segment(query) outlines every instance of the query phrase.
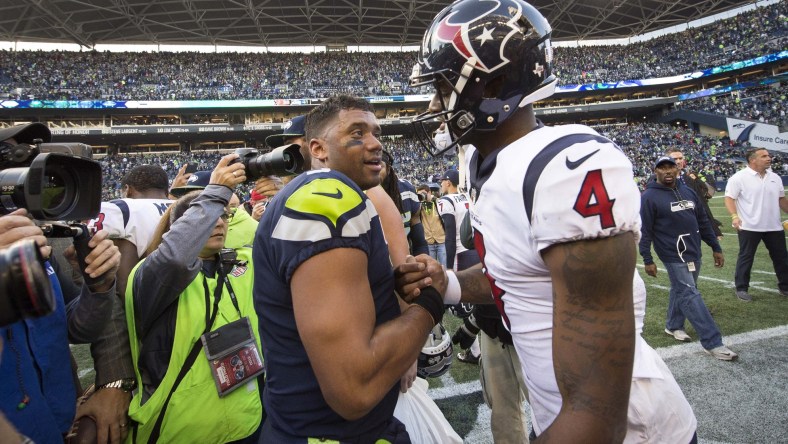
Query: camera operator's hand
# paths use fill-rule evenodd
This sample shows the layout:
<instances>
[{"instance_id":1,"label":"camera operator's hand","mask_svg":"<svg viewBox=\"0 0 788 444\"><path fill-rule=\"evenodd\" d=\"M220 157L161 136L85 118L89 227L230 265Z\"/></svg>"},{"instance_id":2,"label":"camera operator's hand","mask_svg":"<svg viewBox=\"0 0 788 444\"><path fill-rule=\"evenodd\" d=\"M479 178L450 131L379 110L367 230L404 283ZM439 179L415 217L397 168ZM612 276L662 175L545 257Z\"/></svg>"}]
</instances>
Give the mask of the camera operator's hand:
<instances>
[{"instance_id":1,"label":"camera operator's hand","mask_svg":"<svg viewBox=\"0 0 788 444\"><path fill-rule=\"evenodd\" d=\"M43 257L48 259L51 253L51 249L43 232L29 217L26 209L19 209L6 215L0 216L0 249L6 248L15 242L24 239L33 239L39 247L41 253Z\"/></svg>"},{"instance_id":2,"label":"camera operator's hand","mask_svg":"<svg viewBox=\"0 0 788 444\"><path fill-rule=\"evenodd\" d=\"M96 233L90 240L88 245L92 250L85 259L86 267L83 271L91 277L98 280L98 283L90 288L91 292L98 293L107 291L111 288L115 281L116 273L119 267L121 255L119 250L112 240L108 238L109 232L102 230ZM63 252L65 256L75 269L80 269L75 249L72 245Z\"/></svg>"},{"instance_id":3,"label":"camera operator's hand","mask_svg":"<svg viewBox=\"0 0 788 444\"><path fill-rule=\"evenodd\" d=\"M231 163L240 157L234 153L222 157L212 172L210 178L210 184L217 185L222 185L234 190L236 186L246 181L245 168L242 162Z\"/></svg>"},{"instance_id":4,"label":"camera operator's hand","mask_svg":"<svg viewBox=\"0 0 788 444\"><path fill-rule=\"evenodd\" d=\"M263 196L272 197L276 195L284 186L284 184L281 178L277 176L266 176L262 177L255 182L255 191Z\"/></svg>"}]
</instances>

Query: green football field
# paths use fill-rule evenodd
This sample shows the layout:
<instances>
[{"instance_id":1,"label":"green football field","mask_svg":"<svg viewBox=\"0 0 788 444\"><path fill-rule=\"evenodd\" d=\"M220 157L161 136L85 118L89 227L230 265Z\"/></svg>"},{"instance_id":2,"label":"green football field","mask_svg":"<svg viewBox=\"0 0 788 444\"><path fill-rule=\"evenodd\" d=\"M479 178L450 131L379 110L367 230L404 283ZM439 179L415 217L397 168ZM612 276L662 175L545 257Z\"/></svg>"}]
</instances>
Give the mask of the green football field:
<instances>
[{"instance_id":1,"label":"green football field","mask_svg":"<svg viewBox=\"0 0 788 444\"><path fill-rule=\"evenodd\" d=\"M725 258L725 266L718 269L714 267L710 248L704 245L704 261L698 284L705 301L721 330L724 338L730 335L788 324L788 298L778 296L776 277L766 249L762 244L757 251L752 273L750 292L755 301L748 303L740 301L734 295L733 278L738 247L738 243L720 193L711 200L710 205L715 218L723 223L724 236L721 242ZM477 443L468 433L474 429L483 399L478 387L478 367L455 360L448 374L429 381L432 394L441 393L436 398L436 402L459 435ZM663 332L669 285L667 274L658 260L658 278L653 278L643 273L642 260L637 264L648 290L647 310L643 335L647 342L656 348L677 344L675 340ZM73 350L80 367L80 377L83 385L91 384L94 376L88 348L84 346L74 346ZM443 322L450 334L455 331L460 321L448 313ZM685 330L697 341L697 335L688 322Z\"/></svg>"}]
</instances>

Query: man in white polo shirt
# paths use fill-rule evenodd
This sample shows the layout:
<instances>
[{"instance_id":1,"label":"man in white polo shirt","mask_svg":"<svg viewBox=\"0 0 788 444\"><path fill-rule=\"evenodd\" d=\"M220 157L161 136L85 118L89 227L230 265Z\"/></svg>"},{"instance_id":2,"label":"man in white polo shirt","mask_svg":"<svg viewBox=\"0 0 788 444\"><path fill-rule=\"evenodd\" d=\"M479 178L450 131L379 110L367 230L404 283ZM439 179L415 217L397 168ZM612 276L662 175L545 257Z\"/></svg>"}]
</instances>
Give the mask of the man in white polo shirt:
<instances>
[{"instance_id":1,"label":"man in white polo shirt","mask_svg":"<svg viewBox=\"0 0 788 444\"><path fill-rule=\"evenodd\" d=\"M771 157L765 148L751 148L746 155L748 167L734 174L728 181L725 192L725 205L732 218L732 225L738 232L739 245L740 249L736 265L735 275L736 295L740 300L749 302L753 297L748 293L751 270L755 253L760 242L763 241L770 255L777 278L780 295L788 298L788 257L780 210L788 213L788 206L781 178L770 169Z\"/></svg>"}]
</instances>

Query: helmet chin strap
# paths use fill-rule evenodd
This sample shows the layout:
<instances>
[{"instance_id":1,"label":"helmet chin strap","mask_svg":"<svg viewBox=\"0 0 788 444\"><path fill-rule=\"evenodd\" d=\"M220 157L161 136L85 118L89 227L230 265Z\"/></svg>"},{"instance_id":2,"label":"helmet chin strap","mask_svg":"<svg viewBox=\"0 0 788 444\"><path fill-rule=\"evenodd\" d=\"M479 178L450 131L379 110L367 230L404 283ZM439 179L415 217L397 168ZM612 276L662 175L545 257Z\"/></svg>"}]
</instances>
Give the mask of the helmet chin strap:
<instances>
[{"instance_id":1,"label":"helmet chin strap","mask_svg":"<svg viewBox=\"0 0 788 444\"><path fill-rule=\"evenodd\" d=\"M553 95L557 82L557 78L554 78L552 81L542 86L535 91L528 95L523 98L519 103L518 107L522 108L526 105L533 103L551 96Z\"/></svg>"},{"instance_id":2,"label":"helmet chin strap","mask_svg":"<svg viewBox=\"0 0 788 444\"><path fill-rule=\"evenodd\" d=\"M451 119L455 107L459 101L459 96L462 92L475 68L477 61L476 57L471 57L466 61L461 70L457 81L455 85L453 85L453 91L450 97L448 108L452 113L447 116Z\"/></svg>"}]
</instances>

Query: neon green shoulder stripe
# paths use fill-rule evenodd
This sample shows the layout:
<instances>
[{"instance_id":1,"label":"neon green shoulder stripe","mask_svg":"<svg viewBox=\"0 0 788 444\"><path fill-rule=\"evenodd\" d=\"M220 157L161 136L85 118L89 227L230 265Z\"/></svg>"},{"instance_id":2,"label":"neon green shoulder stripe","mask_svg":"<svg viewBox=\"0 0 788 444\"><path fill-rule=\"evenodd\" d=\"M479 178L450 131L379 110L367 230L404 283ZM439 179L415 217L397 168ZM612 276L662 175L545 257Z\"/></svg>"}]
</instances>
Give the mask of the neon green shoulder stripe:
<instances>
[{"instance_id":1,"label":"neon green shoulder stripe","mask_svg":"<svg viewBox=\"0 0 788 444\"><path fill-rule=\"evenodd\" d=\"M362 202L362 197L352 188L340 180L332 178L316 179L301 187L288 198L284 206L288 208L301 213L321 215L329 219L336 228L337 221L342 215L355 208Z\"/></svg>"}]
</instances>

